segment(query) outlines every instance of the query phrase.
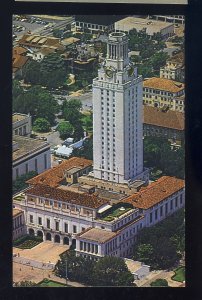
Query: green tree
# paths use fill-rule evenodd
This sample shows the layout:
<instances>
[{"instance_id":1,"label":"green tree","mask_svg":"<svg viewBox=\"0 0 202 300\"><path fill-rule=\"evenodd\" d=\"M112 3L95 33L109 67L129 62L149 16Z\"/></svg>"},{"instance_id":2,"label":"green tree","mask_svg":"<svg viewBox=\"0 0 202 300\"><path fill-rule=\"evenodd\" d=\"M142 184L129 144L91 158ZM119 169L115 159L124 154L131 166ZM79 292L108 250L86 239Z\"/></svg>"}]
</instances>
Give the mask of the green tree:
<instances>
[{"instance_id":1,"label":"green tree","mask_svg":"<svg viewBox=\"0 0 202 300\"><path fill-rule=\"evenodd\" d=\"M65 139L68 137L72 136L74 129L74 127L67 121L66 121L59 123L59 125L57 127L57 129L60 135L60 138Z\"/></svg>"},{"instance_id":2,"label":"green tree","mask_svg":"<svg viewBox=\"0 0 202 300\"><path fill-rule=\"evenodd\" d=\"M100 258L100 260L95 264L94 271L94 285L99 286L133 286L134 277L133 276L129 271L123 259L122 258L105 256L106 257Z\"/></svg>"},{"instance_id":3,"label":"green tree","mask_svg":"<svg viewBox=\"0 0 202 300\"><path fill-rule=\"evenodd\" d=\"M138 245L136 250L134 250L134 254L135 260L138 260L144 262L146 264L150 264L153 259L153 254L154 250L152 245L150 244L141 244L139 245Z\"/></svg>"},{"instance_id":4,"label":"green tree","mask_svg":"<svg viewBox=\"0 0 202 300\"><path fill-rule=\"evenodd\" d=\"M158 72L160 71L160 67L164 66L166 63L166 61L168 58L169 57L168 54L162 51L159 52L155 53L154 53L150 59L150 62L154 70L154 71L158 71Z\"/></svg>"},{"instance_id":5,"label":"green tree","mask_svg":"<svg viewBox=\"0 0 202 300\"><path fill-rule=\"evenodd\" d=\"M134 259L144 262L145 258L147 259L147 264L151 266L154 269L166 269L172 267L179 260L182 255L184 250L183 245L185 235L184 228L184 210L182 209L175 213L154 226L147 228L142 229L141 233L138 238L138 240L134 248Z\"/></svg>"},{"instance_id":6,"label":"green tree","mask_svg":"<svg viewBox=\"0 0 202 300\"><path fill-rule=\"evenodd\" d=\"M152 282L151 283L150 285L153 287L168 287L168 283L166 279L158 279Z\"/></svg>"},{"instance_id":7,"label":"green tree","mask_svg":"<svg viewBox=\"0 0 202 300\"><path fill-rule=\"evenodd\" d=\"M23 89L20 85L20 82L17 80L13 80L12 85L12 96L14 101L19 95L21 95L23 93Z\"/></svg>"},{"instance_id":8,"label":"green tree","mask_svg":"<svg viewBox=\"0 0 202 300\"><path fill-rule=\"evenodd\" d=\"M92 283L93 277L93 271L95 262L91 260L88 258L84 258L80 256L77 257L75 254L75 251L67 251L61 255L60 259L56 265L55 271L56 275L58 275L64 278L65 278L67 274L68 279L88 284Z\"/></svg>"},{"instance_id":9,"label":"green tree","mask_svg":"<svg viewBox=\"0 0 202 300\"><path fill-rule=\"evenodd\" d=\"M58 38L62 38L61 37L63 34L63 30L56 28L52 30L54 31L52 32L54 37Z\"/></svg>"},{"instance_id":10,"label":"green tree","mask_svg":"<svg viewBox=\"0 0 202 300\"><path fill-rule=\"evenodd\" d=\"M80 100L74 99L72 99L68 101L64 101L62 107L62 112L64 117L66 121L68 121L74 126L81 123L81 119L82 115L80 111L81 107L82 109L82 104Z\"/></svg>"},{"instance_id":11,"label":"green tree","mask_svg":"<svg viewBox=\"0 0 202 300\"><path fill-rule=\"evenodd\" d=\"M82 122L80 121L78 122L76 122L78 123L74 125L74 134L73 134L75 141L77 141L81 140L84 136L84 130L82 124Z\"/></svg>"},{"instance_id":12,"label":"green tree","mask_svg":"<svg viewBox=\"0 0 202 300\"><path fill-rule=\"evenodd\" d=\"M34 131L39 132L48 132L50 129L50 125L49 121L48 121L44 118L37 118L34 122L33 126Z\"/></svg>"},{"instance_id":13,"label":"green tree","mask_svg":"<svg viewBox=\"0 0 202 300\"><path fill-rule=\"evenodd\" d=\"M44 58L41 62L40 66L41 76L40 80L41 84L46 86L49 88L54 88L63 85L65 80L66 75L65 66L64 62L60 54L56 53L51 53L44 57Z\"/></svg>"},{"instance_id":14,"label":"green tree","mask_svg":"<svg viewBox=\"0 0 202 300\"><path fill-rule=\"evenodd\" d=\"M18 112L21 113L25 113L25 114L29 113L33 116L33 121L37 118L44 118L48 120L51 125L54 124L55 118L55 114L59 112L59 107L57 103L54 99L52 95L47 91L45 91L39 86L32 86L28 91L24 92L16 98L14 99L13 104L13 110Z\"/></svg>"},{"instance_id":15,"label":"green tree","mask_svg":"<svg viewBox=\"0 0 202 300\"><path fill-rule=\"evenodd\" d=\"M33 84L40 84L41 73L40 72L40 63L34 60L30 60L26 65L23 70L23 78L25 82Z\"/></svg>"}]
</instances>

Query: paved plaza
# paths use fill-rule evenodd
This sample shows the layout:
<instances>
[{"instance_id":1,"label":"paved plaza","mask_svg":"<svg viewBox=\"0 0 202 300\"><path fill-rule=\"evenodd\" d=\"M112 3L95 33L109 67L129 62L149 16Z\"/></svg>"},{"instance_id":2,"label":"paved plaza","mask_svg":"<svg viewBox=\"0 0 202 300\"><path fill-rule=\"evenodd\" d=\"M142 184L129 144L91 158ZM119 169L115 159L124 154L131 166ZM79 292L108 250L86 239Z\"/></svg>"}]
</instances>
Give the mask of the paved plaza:
<instances>
[{"instance_id":1,"label":"paved plaza","mask_svg":"<svg viewBox=\"0 0 202 300\"><path fill-rule=\"evenodd\" d=\"M56 264L59 258L59 255L70 248L68 247L70 246L57 244L47 241L41 243L34 247L30 249L25 249L13 248L13 254L15 255L19 254L19 257L16 258L23 260L23 259L30 260L28 259L35 261L43 263L49 263Z\"/></svg>"}]
</instances>

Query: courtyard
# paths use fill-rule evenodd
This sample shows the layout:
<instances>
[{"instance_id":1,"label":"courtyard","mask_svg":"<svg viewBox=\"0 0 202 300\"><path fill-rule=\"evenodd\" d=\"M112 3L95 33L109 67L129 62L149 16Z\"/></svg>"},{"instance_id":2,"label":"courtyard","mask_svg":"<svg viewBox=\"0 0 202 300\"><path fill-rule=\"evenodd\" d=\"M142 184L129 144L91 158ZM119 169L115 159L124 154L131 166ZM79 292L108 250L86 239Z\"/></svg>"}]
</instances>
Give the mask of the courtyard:
<instances>
[{"instance_id":1,"label":"courtyard","mask_svg":"<svg viewBox=\"0 0 202 300\"><path fill-rule=\"evenodd\" d=\"M34 247L30 249L21 249L13 247L13 255L18 255L19 253L19 257L16 257L17 259L22 261L23 259L28 260L39 262L46 263L56 264L59 258L59 255L68 249L69 249L69 246L65 245L56 244L48 241L41 243Z\"/></svg>"}]
</instances>

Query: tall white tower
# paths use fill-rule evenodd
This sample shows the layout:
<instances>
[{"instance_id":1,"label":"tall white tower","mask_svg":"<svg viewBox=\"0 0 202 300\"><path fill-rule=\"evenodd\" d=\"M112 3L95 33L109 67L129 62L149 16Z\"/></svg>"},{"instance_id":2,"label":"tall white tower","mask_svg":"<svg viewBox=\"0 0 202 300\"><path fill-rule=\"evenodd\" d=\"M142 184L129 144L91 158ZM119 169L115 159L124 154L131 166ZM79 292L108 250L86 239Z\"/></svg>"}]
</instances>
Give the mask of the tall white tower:
<instances>
[{"instance_id":1,"label":"tall white tower","mask_svg":"<svg viewBox=\"0 0 202 300\"><path fill-rule=\"evenodd\" d=\"M98 77L93 80L93 141L94 177L105 180L113 181L119 183L127 183L139 179L143 179L143 142L142 101L142 77L137 75L137 69L130 62L128 55L128 39L125 33L115 32L109 35L107 47L107 58L98 71Z\"/></svg>"}]
</instances>

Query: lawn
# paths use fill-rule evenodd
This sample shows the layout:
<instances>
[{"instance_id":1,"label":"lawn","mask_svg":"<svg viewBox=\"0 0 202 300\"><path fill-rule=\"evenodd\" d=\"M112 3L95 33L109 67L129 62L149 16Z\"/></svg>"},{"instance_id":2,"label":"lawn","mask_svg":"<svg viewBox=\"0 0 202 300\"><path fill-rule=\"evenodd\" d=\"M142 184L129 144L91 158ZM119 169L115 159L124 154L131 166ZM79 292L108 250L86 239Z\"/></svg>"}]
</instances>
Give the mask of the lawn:
<instances>
[{"instance_id":1,"label":"lawn","mask_svg":"<svg viewBox=\"0 0 202 300\"><path fill-rule=\"evenodd\" d=\"M25 236L24 236L18 239L13 242L13 246L20 249L30 249L34 247L40 243L42 242L42 238L38 237L36 237L27 235Z\"/></svg>"},{"instance_id":2,"label":"lawn","mask_svg":"<svg viewBox=\"0 0 202 300\"><path fill-rule=\"evenodd\" d=\"M130 207L126 208L125 206L125 210L120 210L120 207L117 208L113 211L104 217L101 218L105 221L109 221L109 222L114 220L114 218L117 218L123 214L124 214L130 210L132 209Z\"/></svg>"},{"instance_id":3,"label":"lawn","mask_svg":"<svg viewBox=\"0 0 202 300\"><path fill-rule=\"evenodd\" d=\"M177 268L174 272L175 272L175 274L172 278L172 280L176 281L181 282L185 281L185 267L181 267Z\"/></svg>"},{"instance_id":4,"label":"lawn","mask_svg":"<svg viewBox=\"0 0 202 300\"><path fill-rule=\"evenodd\" d=\"M40 282L36 285L39 287L69 287L71 286L62 283L46 279L42 279L44 280Z\"/></svg>"},{"instance_id":5,"label":"lawn","mask_svg":"<svg viewBox=\"0 0 202 300\"><path fill-rule=\"evenodd\" d=\"M30 249L34 247L40 243L41 243L40 241L28 240L25 241L21 244L16 246L17 248L24 249Z\"/></svg>"}]
</instances>

